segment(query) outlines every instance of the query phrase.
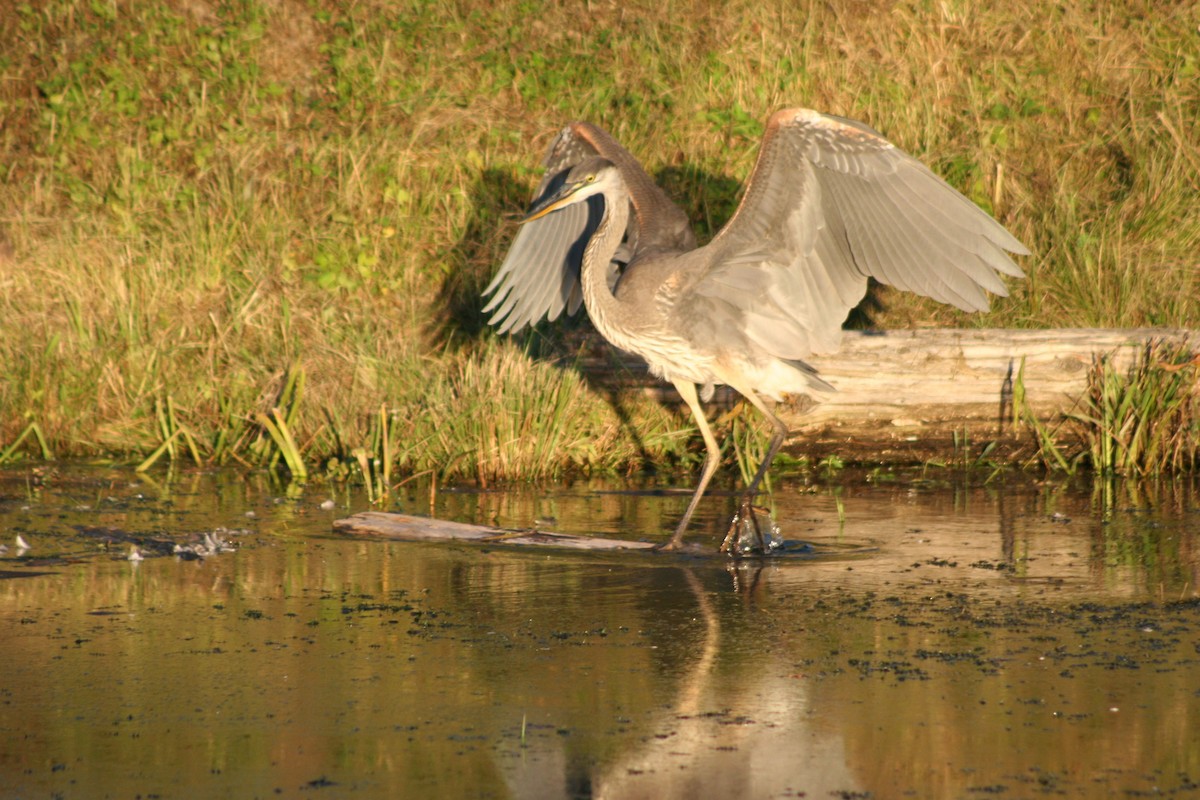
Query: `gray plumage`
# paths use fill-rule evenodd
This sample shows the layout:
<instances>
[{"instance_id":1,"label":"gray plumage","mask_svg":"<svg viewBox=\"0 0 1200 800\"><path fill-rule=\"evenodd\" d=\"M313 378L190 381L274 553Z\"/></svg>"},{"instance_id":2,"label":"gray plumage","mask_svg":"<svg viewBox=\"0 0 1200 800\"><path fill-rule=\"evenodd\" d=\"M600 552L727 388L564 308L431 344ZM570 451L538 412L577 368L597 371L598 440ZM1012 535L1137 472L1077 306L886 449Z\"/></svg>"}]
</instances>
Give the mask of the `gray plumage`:
<instances>
[{"instance_id":1,"label":"gray plumage","mask_svg":"<svg viewBox=\"0 0 1200 800\"><path fill-rule=\"evenodd\" d=\"M1025 254L1029 251L998 223L921 164L864 124L803 109L788 109L772 115L738 211L710 243L698 249L686 217L624 148L598 127L577 121L564 128L546 153L546 172L525 222L485 295L492 295L485 309L500 332L511 332L586 305L594 325L613 345L644 357L654 374L673 383L694 414L707 448L705 465L689 506L667 547L679 547L690 518L717 466L718 448L699 402L716 383L732 386L769 418L775 429L765 458L747 489L744 512L788 431L770 405L790 394L832 389L803 361L812 354L836 351L846 315L865 295L868 277L972 312L988 308L987 293L1008 294L998 274L1024 277L1007 253Z\"/></svg>"}]
</instances>

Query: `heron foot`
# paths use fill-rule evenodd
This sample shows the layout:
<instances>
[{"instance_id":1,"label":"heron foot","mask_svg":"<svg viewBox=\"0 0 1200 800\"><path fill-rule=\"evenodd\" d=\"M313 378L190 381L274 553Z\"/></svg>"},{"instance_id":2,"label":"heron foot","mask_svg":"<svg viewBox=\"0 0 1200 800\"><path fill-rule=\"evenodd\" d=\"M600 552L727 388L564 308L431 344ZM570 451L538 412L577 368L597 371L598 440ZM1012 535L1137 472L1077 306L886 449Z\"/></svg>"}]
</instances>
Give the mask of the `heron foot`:
<instances>
[{"instance_id":1,"label":"heron foot","mask_svg":"<svg viewBox=\"0 0 1200 800\"><path fill-rule=\"evenodd\" d=\"M751 497L744 497L737 513L733 516L726 536L720 548L720 552L735 557L747 555L765 555L777 546L776 536L777 531L768 509L753 504ZM766 517L769 527L765 536L759 518L760 513Z\"/></svg>"}]
</instances>

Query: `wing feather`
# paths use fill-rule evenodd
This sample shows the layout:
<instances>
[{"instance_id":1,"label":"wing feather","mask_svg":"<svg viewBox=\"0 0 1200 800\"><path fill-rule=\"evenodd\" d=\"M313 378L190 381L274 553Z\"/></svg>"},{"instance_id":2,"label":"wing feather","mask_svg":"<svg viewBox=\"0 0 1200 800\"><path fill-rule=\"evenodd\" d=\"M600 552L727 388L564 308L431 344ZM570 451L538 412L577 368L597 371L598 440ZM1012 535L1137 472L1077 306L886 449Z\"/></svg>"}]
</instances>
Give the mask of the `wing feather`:
<instances>
[{"instance_id":1,"label":"wing feather","mask_svg":"<svg viewBox=\"0 0 1200 800\"><path fill-rule=\"evenodd\" d=\"M482 308L485 313L494 312L490 323L498 326L501 333L518 331L527 324L534 324L543 317L554 320L565 310L573 315L580 305L579 270L583 248L594 231L599 218L595 204L573 205L522 226L498 272L483 294L492 294L491 300Z\"/></svg>"},{"instance_id":2,"label":"wing feather","mask_svg":"<svg viewBox=\"0 0 1200 800\"><path fill-rule=\"evenodd\" d=\"M992 218L923 165L864 124L801 109L777 112L770 120L759 157L738 211L712 242L697 254L697 262L709 265L691 288L707 308L740 320L747 336L777 357L793 359L837 348L846 313L865 296L867 277L971 311L988 308L987 292L1005 296L1007 291L999 275L1024 276L1008 254L1026 254L1028 250ZM681 318L691 318L693 338L703 335L701 320L680 308Z\"/></svg>"},{"instance_id":3,"label":"wing feather","mask_svg":"<svg viewBox=\"0 0 1200 800\"><path fill-rule=\"evenodd\" d=\"M975 280L994 275L966 248L955 238L946 237L939 220L932 220L922 213L919 205L898 202L898 196L871 191L870 185L850 185L844 195L846 202L840 213L851 215L855 239L865 244L862 260L868 274L890 285L950 303L970 312L987 308L987 300Z\"/></svg>"}]
</instances>

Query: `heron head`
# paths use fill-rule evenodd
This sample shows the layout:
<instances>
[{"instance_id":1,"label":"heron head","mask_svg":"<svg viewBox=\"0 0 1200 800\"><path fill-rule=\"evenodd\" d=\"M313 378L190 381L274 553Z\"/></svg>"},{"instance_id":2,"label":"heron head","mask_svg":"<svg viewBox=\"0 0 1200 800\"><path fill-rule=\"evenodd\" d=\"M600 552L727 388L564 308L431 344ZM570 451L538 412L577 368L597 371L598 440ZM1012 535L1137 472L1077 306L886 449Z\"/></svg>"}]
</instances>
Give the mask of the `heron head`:
<instances>
[{"instance_id":1,"label":"heron head","mask_svg":"<svg viewBox=\"0 0 1200 800\"><path fill-rule=\"evenodd\" d=\"M584 200L619 184L620 180L619 170L613 163L601 157L592 157L577 164L568 171L557 189L551 187L546 194L530 208L522 222L530 222L558 209Z\"/></svg>"}]
</instances>

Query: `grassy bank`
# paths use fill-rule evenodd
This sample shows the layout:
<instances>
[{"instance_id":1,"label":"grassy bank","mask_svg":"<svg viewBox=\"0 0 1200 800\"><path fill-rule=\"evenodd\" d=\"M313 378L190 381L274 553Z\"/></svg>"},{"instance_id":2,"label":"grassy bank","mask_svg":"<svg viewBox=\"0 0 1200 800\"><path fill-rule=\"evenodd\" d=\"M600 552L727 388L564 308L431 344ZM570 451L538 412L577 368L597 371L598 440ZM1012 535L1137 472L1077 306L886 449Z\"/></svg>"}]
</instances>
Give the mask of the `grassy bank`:
<instances>
[{"instance_id":1,"label":"grassy bank","mask_svg":"<svg viewBox=\"0 0 1200 800\"><path fill-rule=\"evenodd\" d=\"M1018 2L985 12L968 3L565 3L354 3L335 0L181 0L161 3L49 1L0 7L0 451L34 424L54 454L144 458L152 454L209 462L279 462L289 450L313 467L385 457L396 471L512 478L579 468L613 469L688 458L688 420L645 401L613 399L590 388L569 368L575 353L556 333L499 341L483 328L478 297L513 233L511 220L527 201L547 139L566 120L585 117L607 126L632 149L696 220L702 241L732 212L766 115L784 105L804 105L865 120L921 158L1005 224L1036 253L1022 262L1030 276L989 314L968 317L901 294L881 292L869 312L876 325L1108 326L1200 324L1200 123L1199 10L1187 4ZM292 445L261 420L279 405ZM36 435L21 447L38 453Z\"/></svg>"}]
</instances>

